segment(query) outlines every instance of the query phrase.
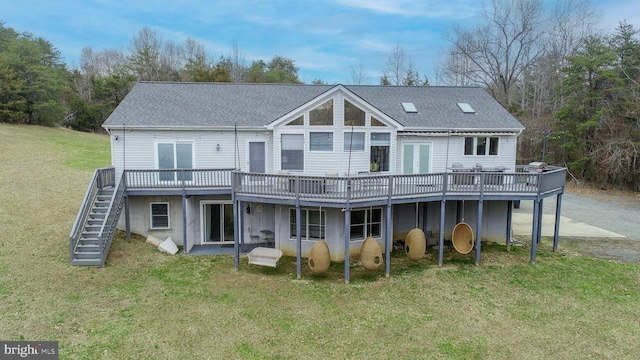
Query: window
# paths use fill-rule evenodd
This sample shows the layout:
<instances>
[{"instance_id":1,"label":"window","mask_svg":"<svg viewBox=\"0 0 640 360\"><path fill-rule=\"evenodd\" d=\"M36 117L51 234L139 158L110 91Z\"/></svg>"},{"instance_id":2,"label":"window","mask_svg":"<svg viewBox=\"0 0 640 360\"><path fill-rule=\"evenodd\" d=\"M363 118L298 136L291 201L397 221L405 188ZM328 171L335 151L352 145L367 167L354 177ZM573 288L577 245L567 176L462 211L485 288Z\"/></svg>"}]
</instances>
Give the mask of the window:
<instances>
[{"instance_id":1,"label":"window","mask_svg":"<svg viewBox=\"0 0 640 360\"><path fill-rule=\"evenodd\" d=\"M286 124L287 126L292 125L304 125L304 117L302 116L299 117Z\"/></svg>"},{"instance_id":2,"label":"window","mask_svg":"<svg viewBox=\"0 0 640 360\"><path fill-rule=\"evenodd\" d=\"M300 134L283 134L281 137L281 170L304 170L304 135Z\"/></svg>"},{"instance_id":3,"label":"window","mask_svg":"<svg viewBox=\"0 0 640 360\"><path fill-rule=\"evenodd\" d=\"M374 237L381 237L382 213L382 208L373 208L371 209L355 210L351 211L350 240L361 240L369 236Z\"/></svg>"},{"instance_id":4,"label":"window","mask_svg":"<svg viewBox=\"0 0 640 360\"><path fill-rule=\"evenodd\" d=\"M344 152L355 151L364 151L365 143L365 132L344 132Z\"/></svg>"},{"instance_id":5,"label":"window","mask_svg":"<svg viewBox=\"0 0 640 360\"><path fill-rule=\"evenodd\" d=\"M371 117L371 126L385 126L384 123L383 123L377 119L373 117Z\"/></svg>"},{"instance_id":6,"label":"window","mask_svg":"<svg viewBox=\"0 0 640 360\"><path fill-rule=\"evenodd\" d=\"M370 155L371 169L377 169L374 171L389 171L390 147L390 133L371 133L371 150Z\"/></svg>"},{"instance_id":7,"label":"window","mask_svg":"<svg viewBox=\"0 0 640 360\"><path fill-rule=\"evenodd\" d=\"M344 100L344 108L345 113L344 124L346 126L365 126L365 112L357 107L346 100Z\"/></svg>"},{"instance_id":8,"label":"window","mask_svg":"<svg viewBox=\"0 0 640 360\"><path fill-rule=\"evenodd\" d=\"M464 155L498 155L499 137L464 137Z\"/></svg>"},{"instance_id":9,"label":"window","mask_svg":"<svg viewBox=\"0 0 640 360\"><path fill-rule=\"evenodd\" d=\"M309 122L311 126L322 125L333 125L333 100L330 100L325 103L314 109L309 112Z\"/></svg>"},{"instance_id":10,"label":"window","mask_svg":"<svg viewBox=\"0 0 640 360\"><path fill-rule=\"evenodd\" d=\"M333 132L310 132L310 140L309 151L333 151Z\"/></svg>"},{"instance_id":11,"label":"window","mask_svg":"<svg viewBox=\"0 0 640 360\"><path fill-rule=\"evenodd\" d=\"M169 203L165 202L155 202L150 204L150 229L170 229Z\"/></svg>"},{"instance_id":12,"label":"window","mask_svg":"<svg viewBox=\"0 0 640 360\"><path fill-rule=\"evenodd\" d=\"M176 143L157 143L157 157L158 169L193 169L193 143L178 142ZM181 180L192 181L192 172L188 171L183 173L181 172L172 171L170 172L160 172L159 177L160 181L170 181Z\"/></svg>"},{"instance_id":13,"label":"window","mask_svg":"<svg viewBox=\"0 0 640 360\"><path fill-rule=\"evenodd\" d=\"M307 209L301 209L301 240L315 240L324 239L326 234L326 212L324 211ZM290 238L297 238L296 213L296 208L290 208Z\"/></svg>"},{"instance_id":14,"label":"window","mask_svg":"<svg viewBox=\"0 0 640 360\"><path fill-rule=\"evenodd\" d=\"M416 113L418 112L416 107L413 103L409 102L403 102L401 103L403 108L406 113Z\"/></svg>"}]
</instances>

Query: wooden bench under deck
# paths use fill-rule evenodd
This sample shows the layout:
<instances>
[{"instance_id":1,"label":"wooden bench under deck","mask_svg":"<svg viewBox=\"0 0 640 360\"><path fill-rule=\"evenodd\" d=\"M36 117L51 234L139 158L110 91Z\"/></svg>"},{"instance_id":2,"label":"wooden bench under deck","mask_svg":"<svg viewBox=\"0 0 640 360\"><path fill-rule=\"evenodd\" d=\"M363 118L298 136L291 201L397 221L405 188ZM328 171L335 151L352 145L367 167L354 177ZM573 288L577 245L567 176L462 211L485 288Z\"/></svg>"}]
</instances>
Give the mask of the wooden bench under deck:
<instances>
[{"instance_id":1,"label":"wooden bench under deck","mask_svg":"<svg viewBox=\"0 0 640 360\"><path fill-rule=\"evenodd\" d=\"M257 247L247 254L249 260L249 264L259 265L264 266L276 267L278 261L282 256L282 252L280 249L261 247Z\"/></svg>"}]
</instances>

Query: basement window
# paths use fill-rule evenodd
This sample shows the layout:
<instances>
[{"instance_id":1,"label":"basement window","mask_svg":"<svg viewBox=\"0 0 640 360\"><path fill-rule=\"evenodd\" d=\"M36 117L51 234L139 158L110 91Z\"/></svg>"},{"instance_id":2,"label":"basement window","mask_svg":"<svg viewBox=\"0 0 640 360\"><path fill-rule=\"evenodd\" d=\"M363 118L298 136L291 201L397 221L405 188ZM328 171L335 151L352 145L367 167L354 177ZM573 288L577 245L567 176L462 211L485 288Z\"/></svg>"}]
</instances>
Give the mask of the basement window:
<instances>
[{"instance_id":1,"label":"basement window","mask_svg":"<svg viewBox=\"0 0 640 360\"><path fill-rule=\"evenodd\" d=\"M150 204L150 229L169 229L170 220L169 213L169 202L154 202Z\"/></svg>"}]
</instances>

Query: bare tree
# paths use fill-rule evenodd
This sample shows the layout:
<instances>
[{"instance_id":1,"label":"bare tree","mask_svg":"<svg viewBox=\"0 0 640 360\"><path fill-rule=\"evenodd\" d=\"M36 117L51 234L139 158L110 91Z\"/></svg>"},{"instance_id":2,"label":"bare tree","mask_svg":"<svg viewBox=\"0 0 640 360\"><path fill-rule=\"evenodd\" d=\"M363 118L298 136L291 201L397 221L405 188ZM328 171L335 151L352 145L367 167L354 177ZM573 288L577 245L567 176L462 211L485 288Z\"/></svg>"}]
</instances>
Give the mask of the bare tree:
<instances>
[{"instance_id":1,"label":"bare tree","mask_svg":"<svg viewBox=\"0 0 640 360\"><path fill-rule=\"evenodd\" d=\"M131 67L139 80L146 81L160 80L160 55L162 47L162 39L155 30L145 26L140 31L131 41L129 45Z\"/></svg>"},{"instance_id":2,"label":"bare tree","mask_svg":"<svg viewBox=\"0 0 640 360\"><path fill-rule=\"evenodd\" d=\"M389 82L390 85L401 85L405 74L406 73L408 64L407 65L408 60L404 50L398 43L392 49L391 53L387 59L385 64L385 68L383 72L383 79Z\"/></svg>"},{"instance_id":3,"label":"bare tree","mask_svg":"<svg viewBox=\"0 0 640 360\"><path fill-rule=\"evenodd\" d=\"M455 79L464 79L463 82L482 85L489 89L494 97L506 107L510 105L514 85L518 82L523 73L543 54L542 37L543 14L541 0L492 0L490 8L485 8L483 14L485 25L475 30L466 30L458 27L450 37L451 47L448 53L450 61L446 63L446 71L450 73L449 77Z\"/></svg>"},{"instance_id":4,"label":"bare tree","mask_svg":"<svg viewBox=\"0 0 640 360\"><path fill-rule=\"evenodd\" d=\"M353 85L362 85L366 84L368 76L365 69L363 61L360 59L356 65L350 65L350 69L351 83Z\"/></svg>"},{"instance_id":5,"label":"bare tree","mask_svg":"<svg viewBox=\"0 0 640 360\"><path fill-rule=\"evenodd\" d=\"M246 71L245 58L243 53L240 49L237 43L234 40L231 53L229 56L230 73L231 81L236 83L240 83L245 82L245 75Z\"/></svg>"}]
</instances>

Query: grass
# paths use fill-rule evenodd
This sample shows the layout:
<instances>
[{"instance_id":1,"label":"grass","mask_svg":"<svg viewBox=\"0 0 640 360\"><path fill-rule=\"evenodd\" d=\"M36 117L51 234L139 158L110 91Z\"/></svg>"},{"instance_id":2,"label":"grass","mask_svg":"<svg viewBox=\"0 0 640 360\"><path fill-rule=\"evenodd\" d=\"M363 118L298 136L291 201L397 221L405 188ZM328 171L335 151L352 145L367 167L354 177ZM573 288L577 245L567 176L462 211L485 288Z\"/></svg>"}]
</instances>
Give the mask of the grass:
<instances>
[{"instance_id":1,"label":"grass","mask_svg":"<svg viewBox=\"0 0 640 360\"><path fill-rule=\"evenodd\" d=\"M547 238L540 245L536 265L529 265L529 249L515 248L508 254L502 245L483 245L481 266L474 265L473 254L460 255L446 249L443 267L437 267L437 255L432 248L423 260L411 263L401 254L393 253L390 278L383 277L383 271L368 272L356 264L351 267L351 284L343 284L343 264L333 264L327 275L313 276L305 264L302 279L296 279L295 258L281 258L277 269L250 266L244 257L237 272L230 256L171 256L160 253L137 236L127 243L120 233L114 241L105 268L72 267L68 258L68 235L94 168L109 164L109 137L48 128L0 125L0 332L0 340L58 340L62 359L248 358L253 359L344 358L396 359L429 358L437 359L594 358L639 358L640 319L640 264L615 262L584 257L566 249L553 253Z\"/></svg>"}]
</instances>

